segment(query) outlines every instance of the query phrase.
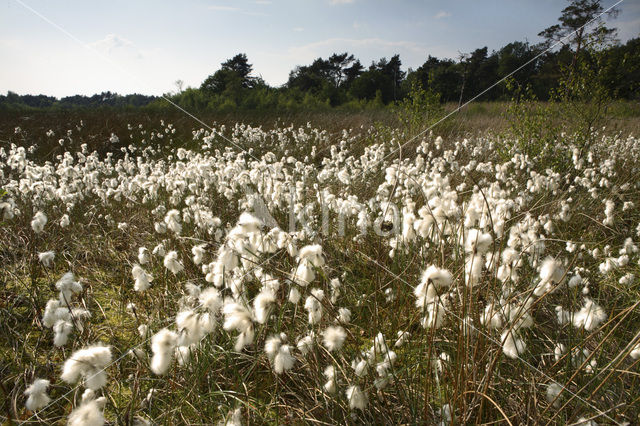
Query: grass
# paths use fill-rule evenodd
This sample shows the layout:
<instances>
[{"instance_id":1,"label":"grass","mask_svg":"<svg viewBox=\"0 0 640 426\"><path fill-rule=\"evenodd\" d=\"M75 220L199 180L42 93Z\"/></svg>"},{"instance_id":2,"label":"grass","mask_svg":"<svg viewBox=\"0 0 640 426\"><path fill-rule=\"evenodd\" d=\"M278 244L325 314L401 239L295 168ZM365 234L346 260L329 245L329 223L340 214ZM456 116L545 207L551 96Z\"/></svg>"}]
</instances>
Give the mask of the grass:
<instances>
[{"instance_id":1,"label":"grass","mask_svg":"<svg viewBox=\"0 0 640 426\"><path fill-rule=\"evenodd\" d=\"M63 423L71 410L79 406L83 387L59 380L61 365L76 350L99 341L111 347L115 362L108 367L109 383L97 393L106 398L105 416L110 424L131 424L139 417L161 424L210 424L229 418L238 407L245 423L447 423L447 408L454 423L571 424L585 417L604 423L638 422L638 361L628 356L639 328L639 286L619 283L626 274L640 275L638 254L629 247L628 260L603 273L599 265L620 257L626 239L638 240L638 140L599 134L582 169L574 166L571 134L544 149L556 154L554 164L540 158L523 159L514 148L500 149L506 128L503 103L480 104L465 107L446 129L442 144L429 134L404 148L402 155L378 161L407 139L389 112L300 114L279 120L268 115L246 119L263 128L229 129L239 116L204 117L205 122L228 123L224 134L240 146L251 145L261 165L248 155L224 154L225 142L218 138L207 148L204 135L192 136L199 126L178 115L95 112L38 113L2 117L0 139L34 148L27 168L11 167L6 156L1 159L2 184L20 212L0 227L1 292L0 327L2 414L5 421L37 421L48 424ZM297 184L299 201L309 205L309 233L296 233L297 246L320 243L326 264L316 269L317 278L305 288L300 304L287 303L291 272L302 260L283 249L258 255L259 268L281 282L270 318L264 325L254 321L255 339L240 352L232 349L238 332L224 329L221 314L216 329L194 346L191 361L182 367L175 360L165 376L152 373L146 356L152 356L149 338L138 335L138 326L146 323L154 334L165 326L175 330L174 315L188 308L203 313L187 284L210 287L200 266L191 261L191 246L206 242L206 263L215 262L218 251L249 204L242 182L261 194L280 226L287 230L289 190ZM409 220L408 208L418 217L438 224L413 240L370 232L360 237L357 216L347 216L344 236L337 233L339 204L329 204L329 234L313 233L322 223L322 206L314 202L323 190L384 223L394 221L376 201L391 200L399 206L401 220ZM43 327L41 319L46 301L57 296L55 282L69 269L83 281L83 291L71 302L92 312L82 331L74 330L67 346L53 347L53 330ZM451 288L438 291L447 304L441 327L422 327L426 313L416 306L414 290L429 264L449 270L454 278ZM186 270L173 276L158 255L145 267L155 278L146 293L134 292L131 271L141 245L151 249L160 243L177 253ZM498 257L512 245L524 263L517 267L519 278L502 282L497 271L504 262L464 250L465 241L473 227L492 236L489 251ZM98 153L88 161L96 169L78 169L67 178L78 186L64 197L43 188L68 184L45 163L61 165L56 156L66 151L76 155L83 142ZM532 296L540 275L540 263L548 255L560 260L565 283L578 272L584 280L578 286ZM590 329L557 322L556 305L575 313L584 305L585 293L606 312L606 319ZM294 368L278 376L263 349L266 338L285 332L295 358ZM52 404L36 414L25 410L23 391L36 377L49 379ZM343 349L328 351L322 343L322 331L334 324L339 307L351 310ZM500 333L530 314L533 326L517 330L527 347L514 360L504 354ZM533 302L495 330L481 321L487 304L524 305ZM250 307L263 284L249 262L243 268L241 297ZM304 304L312 288L324 290L322 321L309 325ZM158 234L153 228L171 207L181 210L182 233ZM357 384L368 398L367 410L350 409L345 389ZM466 286L468 261L475 256L482 256L483 269L474 288ZM635 104L617 105L629 115L620 121L620 129L636 132L638 114ZM197 225L196 211L220 217L219 236ZM398 358L380 374L385 354L373 343L380 332ZM323 370L330 364L338 370L338 394L325 392ZM315 348L305 356L294 345L312 330L318 335ZM50 218L42 235L33 232L29 222L38 209ZM368 371L359 378L351 367L374 346ZM55 265L49 269L38 263L37 252L55 250ZM557 407L545 395L553 381L564 387ZM606 225L605 199L615 200L612 223ZM334 277L342 281L341 294L330 302ZM394 348L398 331L411 333L407 343ZM292 155L299 163L282 163L281 174L273 164ZM72 224L62 229L56 221L67 212ZM568 348L556 359L553 352L559 342ZM573 216L566 222L560 214L566 204ZM230 274L221 291L231 297ZM386 178L390 166L396 167L398 179ZM131 348L145 351L142 360L130 353ZM342 169L350 178L346 184L337 177ZM120 137L119 143L107 142L112 132ZM183 146L193 152L178 160ZM567 251L567 242L577 242L575 251ZM237 249L245 260L254 253ZM150 140L151 131L167 136ZM276 124L292 122L292 130ZM390 383L378 388L381 377ZM284 185L280 193L272 182Z\"/></svg>"}]
</instances>

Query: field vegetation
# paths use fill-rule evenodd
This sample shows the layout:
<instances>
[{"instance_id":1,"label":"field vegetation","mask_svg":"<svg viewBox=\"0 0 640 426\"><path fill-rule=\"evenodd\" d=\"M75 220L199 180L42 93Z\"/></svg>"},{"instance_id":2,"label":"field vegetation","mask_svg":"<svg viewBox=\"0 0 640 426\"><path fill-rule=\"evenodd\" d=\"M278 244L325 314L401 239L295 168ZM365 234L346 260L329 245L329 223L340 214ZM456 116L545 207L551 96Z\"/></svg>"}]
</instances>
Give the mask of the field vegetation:
<instances>
[{"instance_id":1,"label":"field vegetation","mask_svg":"<svg viewBox=\"0 0 640 426\"><path fill-rule=\"evenodd\" d=\"M151 108L7 109L0 120L0 417L8 424L324 424L637 424L640 420L640 176L639 106L636 101L618 99L597 76L602 52L583 39L556 84L541 101L532 84L513 78L505 80L508 100L465 105L443 98L443 93L414 79L401 100L364 108L248 112L241 109L205 109L196 120L178 111ZM549 29L550 40L562 29Z\"/></svg>"}]
</instances>

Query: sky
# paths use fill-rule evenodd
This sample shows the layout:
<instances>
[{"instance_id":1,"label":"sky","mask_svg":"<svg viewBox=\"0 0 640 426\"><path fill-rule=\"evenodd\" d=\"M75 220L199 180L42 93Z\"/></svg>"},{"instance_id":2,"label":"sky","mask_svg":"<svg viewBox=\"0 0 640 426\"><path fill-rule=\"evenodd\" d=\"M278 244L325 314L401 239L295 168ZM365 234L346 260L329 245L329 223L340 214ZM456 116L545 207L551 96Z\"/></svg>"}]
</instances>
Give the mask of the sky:
<instances>
[{"instance_id":1,"label":"sky","mask_svg":"<svg viewBox=\"0 0 640 426\"><path fill-rule=\"evenodd\" d=\"M318 57L328 57L333 53L350 52L367 67L374 60L399 54L404 69L419 67L429 56L456 58L461 54L485 46L491 51L513 41L541 42L538 32L557 22L562 9L569 3L565 0L184 0L179 1L157 0L0 0L0 93L39 94L61 97L77 94L88 95L105 91L159 95L177 90L176 80L183 80L183 87L198 87L205 78L220 68L220 63L238 53L246 53L255 73L273 87L284 84L294 66L309 64ZM640 0L622 0L617 19L607 22L618 29L618 37L622 42L640 35ZM602 0L605 9L619 0Z\"/></svg>"}]
</instances>

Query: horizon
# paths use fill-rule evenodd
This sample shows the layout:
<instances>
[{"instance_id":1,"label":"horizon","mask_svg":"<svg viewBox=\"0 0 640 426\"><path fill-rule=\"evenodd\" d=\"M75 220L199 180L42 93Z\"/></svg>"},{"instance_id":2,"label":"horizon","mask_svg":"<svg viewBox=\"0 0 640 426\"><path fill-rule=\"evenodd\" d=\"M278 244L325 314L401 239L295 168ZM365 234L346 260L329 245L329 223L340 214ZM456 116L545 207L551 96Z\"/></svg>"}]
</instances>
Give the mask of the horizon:
<instances>
[{"instance_id":1,"label":"horizon","mask_svg":"<svg viewBox=\"0 0 640 426\"><path fill-rule=\"evenodd\" d=\"M9 66L0 69L0 92L63 97L78 95L90 96L104 92L157 96L176 91L176 80L184 81L184 87L199 87L206 77L220 68L220 63L239 53L245 53L253 67L252 75L262 77L271 87L279 87L286 83L290 71L300 65L308 65L316 58L344 52L352 53L366 68L373 61L399 53L403 70L416 69L432 56L457 60L460 54L487 46L490 53L515 40L535 44L542 41L538 33L556 22L567 2L545 0L541 2L525 1L479 5L470 0L463 0L450 4L445 1L418 2L379 0L326 0L310 2L302 6L294 1L244 0L191 0L175 7L166 2L153 3L147 0L131 4L118 0L105 5L87 4L74 0L63 5L49 4L43 1L8 0L0 21L0 55ZM623 1L617 8L621 11L616 19L606 19L607 25L617 28L619 41L623 43L640 35L640 4ZM605 10L616 1L602 1ZM141 18L146 12L150 18Z\"/></svg>"}]
</instances>

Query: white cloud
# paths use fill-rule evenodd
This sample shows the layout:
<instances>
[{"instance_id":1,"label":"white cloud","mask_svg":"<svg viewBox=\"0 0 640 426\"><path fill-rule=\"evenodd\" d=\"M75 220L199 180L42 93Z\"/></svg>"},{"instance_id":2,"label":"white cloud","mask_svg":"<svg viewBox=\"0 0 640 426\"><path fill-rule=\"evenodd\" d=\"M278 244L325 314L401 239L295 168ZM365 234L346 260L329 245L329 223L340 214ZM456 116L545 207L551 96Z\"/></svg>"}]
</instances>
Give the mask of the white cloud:
<instances>
[{"instance_id":1,"label":"white cloud","mask_svg":"<svg viewBox=\"0 0 640 426\"><path fill-rule=\"evenodd\" d=\"M347 4L353 3L356 1L354 0L330 0L330 4L332 5Z\"/></svg>"},{"instance_id":2,"label":"white cloud","mask_svg":"<svg viewBox=\"0 0 640 426\"><path fill-rule=\"evenodd\" d=\"M133 42L123 37L119 36L115 34L108 34L105 38L89 44L89 46L100 51L110 53L115 50L122 48L133 47Z\"/></svg>"},{"instance_id":3,"label":"white cloud","mask_svg":"<svg viewBox=\"0 0 640 426\"><path fill-rule=\"evenodd\" d=\"M254 3L257 4L264 5L268 5L272 4L272 1L268 0L255 0Z\"/></svg>"},{"instance_id":4,"label":"white cloud","mask_svg":"<svg viewBox=\"0 0 640 426\"><path fill-rule=\"evenodd\" d=\"M304 31L304 28L302 27L294 27L292 30L295 32L300 32Z\"/></svg>"},{"instance_id":5,"label":"white cloud","mask_svg":"<svg viewBox=\"0 0 640 426\"><path fill-rule=\"evenodd\" d=\"M450 17L453 15L449 12L444 11L440 11L433 17L436 19L441 19Z\"/></svg>"}]
</instances>

